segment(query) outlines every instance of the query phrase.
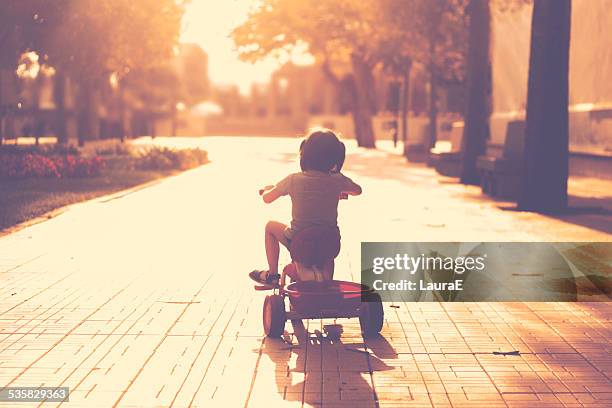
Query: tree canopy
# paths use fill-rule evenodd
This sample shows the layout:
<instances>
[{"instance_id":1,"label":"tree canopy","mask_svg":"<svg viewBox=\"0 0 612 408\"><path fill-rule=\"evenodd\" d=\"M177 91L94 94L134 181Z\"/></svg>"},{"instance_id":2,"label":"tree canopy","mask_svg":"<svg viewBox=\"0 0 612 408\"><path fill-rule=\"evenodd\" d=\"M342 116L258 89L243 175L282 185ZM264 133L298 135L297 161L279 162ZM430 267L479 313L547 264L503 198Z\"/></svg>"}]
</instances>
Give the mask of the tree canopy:
<instances>
[{"instance_id":1,"label":"tree canopy","mask_svg":"<svg viewBox=\"0 0 612 408\"><path fill-rule=\"evenodd\" d=\"M34 51L38 56L38 64L55 69L57 80L67 76L78 85L79 133L80 142L96 132L96 115L94 90L107 83L112 76L120 82L132 69L146 70L160 65L172 56L178 41L185 0L8 0L3 3L3 12L0 16L0 55L4 69L14 70L21 54ZM64 128L63 105L63 90L59 89L56 101L61 118L58 119L58 128ZM62 89L64 80L56 82ZM60 140L65 140L65 135L59 135Z\"/></svg>"},{"instance_id":2,"label":"tree canopy","mask_svg":"<svg viewBox=\"0 0 612 408\"><path fill-rule=\"evenodd\" d=\"M36 51L41 57L41 62L70 73L75 76L94 77L116 73L122 76L135 66L146 67L170 56L178 39L184 2L173 0L26 0L15 1L11 0L4 3L0 31L0 50L4 62L15 65L21 52Z\"/></svg>"},{"instance_id":3,"label":"tree canopy","mask_svg":"<svg viewBox=\"0 0 612 408\"><path fill-rule=\"evenodd\" d=\"M361 2L349 0L321 0L314 2L306 2L298 0L264 0L250 16L246 22L234 30L233 37L242 58L248 61L254 61L270 56L286 60L293 52L306 50L314 56L335 83L351 85L354 105L352 110L356 136L361 145L373 148L373 135L371 117L376 108L371 106L373 102L373 70L382 63L396 72L406 68L414 60L432 67L443 81L462 81L464 74L465 35L464 8L467 0L446 0L433 2L425 0L377 0Z\"/></svg>"},{"instance_id":4,"label":"tree canopy","mask_svg":"<svg viewBox=\"0 0 612 408\"><path fill-rule=\"evenodd\" d=\"M181 4L173 0L59 0L65 4L55 27L40 42L40 49L48 63L68 73L75 78L94 79L105 77L114 72L121 77L135 67L144 68L157 64L170 56L178 40L182 10Z\"/></svg>"}]
</instances>

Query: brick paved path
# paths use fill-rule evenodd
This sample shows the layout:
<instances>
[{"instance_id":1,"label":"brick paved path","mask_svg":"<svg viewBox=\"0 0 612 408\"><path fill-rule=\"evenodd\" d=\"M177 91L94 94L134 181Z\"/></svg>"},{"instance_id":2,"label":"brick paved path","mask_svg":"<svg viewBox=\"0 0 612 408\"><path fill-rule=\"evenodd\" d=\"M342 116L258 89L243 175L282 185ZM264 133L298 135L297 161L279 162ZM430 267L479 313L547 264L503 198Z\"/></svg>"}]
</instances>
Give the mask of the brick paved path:
<instances>
[{"instance_id":1,"label":"brick paved path","mask_svg":"<svg viewBox=\"0 0 612 408\"><path fill-rule=\"evenodd\" d=\"M259 203L257 187L276 181L296 165L288 162L297 143L289 139L210 139L167 141L167 143L200 144L210 150L211 164L165 180L146 189L74 206L59 216L0 239L0 386L70 386L70 407L150 406L205 407L348 406L352 407L511 406L612 406L611 303L427 303L386 305L383 337L364 342L356 320L305 321L305 327L287 325L285 340L263 339L261 325L262 294L253 291L245 273L264 264L262 229L267 218L287 219L289 203L268 206ZM380 152L355 152L349 159L347 171L364 185L364 196L340 204L343 247L337 266L338 278L359 279L359 241L402 240L611 240L610 235L548 217L500 210L497 204L481 199L477 189L439 182L428 168L404 165L402 159ZM610 221L586 215L573 221L603 224ZM492 353L519 350L519 356Z\"/></svg>"}]
</instances>

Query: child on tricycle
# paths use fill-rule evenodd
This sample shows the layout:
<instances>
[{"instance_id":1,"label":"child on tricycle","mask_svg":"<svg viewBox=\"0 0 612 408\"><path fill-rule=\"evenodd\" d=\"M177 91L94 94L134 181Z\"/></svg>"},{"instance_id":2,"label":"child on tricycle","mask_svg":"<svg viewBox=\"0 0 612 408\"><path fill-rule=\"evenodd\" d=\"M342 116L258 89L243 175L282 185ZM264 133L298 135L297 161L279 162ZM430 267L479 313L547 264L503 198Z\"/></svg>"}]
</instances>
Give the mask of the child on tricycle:
<instances>
[{"instance_id":1,"label":"child on tricycle","mask_svg":"<svg viewBox=\"0 0 612 408\"><path fill-rule=\"evenodd\" d=\"M362 191L361 187L340 172L345 159L345 146L331 130L315 129L310 132L299 148L301 172L289 175L274 186L268 186L259 191L265 203L270 203L282 196L289 195L292 202L292 220L290 226L274 221L268 222L265 229L265 246L269 269L252 271L249 276L258 283L256 290L270 290L274 293L265 297L263 309L263 325L266 336L277 337L283 334L286 320L326 318L348 318L359 317L360 325L364 336L377 335L383 327L384 313L380 296L367 286L357 283L333 280L334 260L340 249L340 235L337 223L338 201L352 195L359 195ZM292 261L283 270L282 276L278 272L280 243L289 249ZM289 299L289 308L287 311L285 299ZM293 282L286 285L287 276Z\"/></svg>"},{"instance_id":2,"label":"child on tricycle","mask_svg":"<svg viewBox=\"0 0 612 408\"><path fill-rule=\"evenodd\" d=\"M279 281L278 264L280 247L279 243L284 245L290 252L293 260L305 265L316 267L322 274L322 279L332 280L333 276L334 260L340 250L340 235L337 222L339 200L352 195L359 195L362 191L361 187L340 172L345 159L345 147L332 130L316 128L310 131L305 140L301 143L299 151L301 172L290 174L275 185L266 186L260 192L265 203L271 203L283 196L289 195L292 203L292 220L289 226L277 221L269 221L265 228L265 247L268 264L268 270L254 270L248 275L255 281L263 285L276 286Z\"/></svg>"}]
</instances>

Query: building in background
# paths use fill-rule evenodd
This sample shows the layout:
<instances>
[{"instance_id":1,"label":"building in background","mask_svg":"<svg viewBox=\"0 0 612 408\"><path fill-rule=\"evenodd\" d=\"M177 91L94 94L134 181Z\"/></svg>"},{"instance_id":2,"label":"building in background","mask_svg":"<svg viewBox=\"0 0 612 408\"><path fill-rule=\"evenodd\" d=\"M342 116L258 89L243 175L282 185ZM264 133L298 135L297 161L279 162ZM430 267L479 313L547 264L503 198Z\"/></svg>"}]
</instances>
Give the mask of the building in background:
<instances>
[{"instance_id":1,"label":"building in background","mask_svg":"<svg viewBox=\"0 0 612 408\"><path fill-rule=\"evenodd\" d=\"M288 62L273 73L269 82L265 84L253 84L249 95L241 95L236 86L215 86L212 99L223 108L224 114L209 121L208 134L256 135L271 134L284 135L302 135L307 128L314 126L323 126L331 128L341 133L346 137L353 137L353 125L350 113L350 100L352 96L346 87L340 86L329 79L319 64L307 65L296 65ZM377 139L391 138L390 121L396 120L399 101L393 102L393 92L398 93L398 78L378 68L374 76L374 84L376 100L374 123ZM427 76L422 68L418 66L412 69L409 112L411 131L416 143L425 136L427 104ZM454 121L461 104L457 102L456 89L441 89L439 102L441 113L441 125L445 122L445 112L451 112Z\"/></svg>"},{"instance_id":2,"label":"building in background","mask_svg":"<svg viewBox=\"0 0 612 408\"><path fill-rule=\"evenodd\" d=\"M209 131L215 134L275 134L282 135L301 134L307 126L311 116L323 114L337 114L340 110L337 87L325 78L323 73L318 65L298 65L287 63L273 73L269 82L265 84L254 83L251 87L249 95L241 95L236 87L218 87L215 91L214 100L220 104L224 111L224 115L211 121Z\"/></svg>"}]
</instances>

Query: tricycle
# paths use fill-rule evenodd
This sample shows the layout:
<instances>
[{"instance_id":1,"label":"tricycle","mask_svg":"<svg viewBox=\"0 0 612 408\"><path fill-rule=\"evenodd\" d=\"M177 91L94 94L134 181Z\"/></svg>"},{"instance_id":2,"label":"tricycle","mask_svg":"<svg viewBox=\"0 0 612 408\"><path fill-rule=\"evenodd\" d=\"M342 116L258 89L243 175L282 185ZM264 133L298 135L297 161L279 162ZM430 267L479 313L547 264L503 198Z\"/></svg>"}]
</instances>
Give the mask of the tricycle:
<instances>
[{"instance_id":1,"label":"tricycle","mask_svg":"<svg viewBox=\"0 0 612 408\"><path fill-rule=\"evenodd\" d=\"M272 290L272 294L266 296L263 307L263 326L265 334L270 337L278 337L283 334L286 320L334 318L359 318L362 333L366 337L377 335L383 329L384 313L380 295L364 284L333 279L334 258L339 254L339 234L325 227L313 227L297 233L288 247L293 261L284 267L278 285L256 285L255 290ZM330 240L324 238L334 234L338 234L337 243L329 244ZM288 299L288 310L284 299Z\"/></svg>"}]
</instances>

